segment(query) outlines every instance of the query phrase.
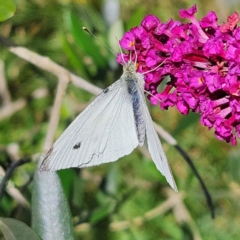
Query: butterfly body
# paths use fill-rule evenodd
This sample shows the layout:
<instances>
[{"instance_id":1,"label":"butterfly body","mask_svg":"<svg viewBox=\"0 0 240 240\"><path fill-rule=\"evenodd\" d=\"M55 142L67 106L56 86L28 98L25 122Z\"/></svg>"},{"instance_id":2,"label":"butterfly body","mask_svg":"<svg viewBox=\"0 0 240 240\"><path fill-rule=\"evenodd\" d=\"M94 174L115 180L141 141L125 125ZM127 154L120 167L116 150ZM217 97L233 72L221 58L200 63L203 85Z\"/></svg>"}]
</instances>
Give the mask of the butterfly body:
<instances>
[{"instance_id":1,"label":"butterfly body","mask_svg":"<svg viewBox=\"0 0 240 240\"><path fill-rule=\"evenodd\" d=\"M139 144L141 147L144 143L146 131L146 127L144 119L144 112L143 112L141 99L144 99L144 80L142 75L133 71L129 71L123 70L125 71L123 75L120 80L124 82L125 81L127 85L127 90L130 96L132 105L134 118L135 122L136 133L138 137Z\"/></svg>"}]
</instances>

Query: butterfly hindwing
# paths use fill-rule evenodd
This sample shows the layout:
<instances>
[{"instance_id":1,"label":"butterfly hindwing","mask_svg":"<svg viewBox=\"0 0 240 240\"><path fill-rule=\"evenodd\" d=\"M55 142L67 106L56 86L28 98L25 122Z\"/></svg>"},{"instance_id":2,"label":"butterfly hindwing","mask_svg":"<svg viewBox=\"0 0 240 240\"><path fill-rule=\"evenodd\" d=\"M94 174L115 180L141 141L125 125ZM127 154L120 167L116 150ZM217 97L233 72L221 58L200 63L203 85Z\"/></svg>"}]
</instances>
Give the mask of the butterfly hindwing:
<instances>
[{"instance_id":1,"label":"butterfly hindwing","mask_svg":"<svg viewBox=\"0 0 240 240\"><path fill-rule=\"evenodd\" d=\"M175 191L177 191L177 187L174 179L167 159L156 131L154 127L153 122L151 117L143 94L140 94L140 99L142 103L142 109L144 116L144 117L146 124L146 133L148 148L150 154L154 163L155 163L156 167L166 179L167 181Z\"/></svg>"}]
</instances>

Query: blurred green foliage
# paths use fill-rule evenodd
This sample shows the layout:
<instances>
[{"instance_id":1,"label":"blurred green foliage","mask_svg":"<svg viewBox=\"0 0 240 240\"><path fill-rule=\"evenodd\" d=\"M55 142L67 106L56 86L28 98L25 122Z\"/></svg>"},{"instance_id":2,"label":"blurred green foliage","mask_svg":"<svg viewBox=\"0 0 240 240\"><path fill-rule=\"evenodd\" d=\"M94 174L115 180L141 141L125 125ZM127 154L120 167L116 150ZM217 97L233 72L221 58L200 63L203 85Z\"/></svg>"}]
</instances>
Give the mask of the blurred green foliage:
<instances>
[{"instance_id":1,"label":"blurred green foliage","mask_svg":"<svg viewBox=\"0 0 240 240\"><path fill-rule=\"evenodd\" d=\"M180 155L174 148L163 142L164 148L167 155L180 192L185 192L184 204L193 221L192 225L188 222L186 213L169 210L163 214L158 214L140 225L134 224L133 219L146 213L164 203L168 199L162 188L168 185L148 157L137 150L117 162L87 169L71 169L60 171L59 174L71 209L75 229L76 239L178 239L193 239L197 231L203 239L214 240L239 239L240 209L240 170L239 147L233 147L216 139L213 133L200 125L199 117L193 113L183 117L175 108L163 112L157 107L150 107L152 117L177 139L179 143L189 154L212 195L216 210L216 219L212 220L201 189L195 177ZM115 57L101 44L82 30L82 26L86 26L103 42L112 46L112 40L121 33L140 23L142 18L148 14L155 14L164 22L170 18L179 19L178 12L181 8L188 8L196 2L198 7L198 18L203 17L209 10L214 10L219 17L219 22L226 21L227 16L239 8L237 1L227 2L223 1L194 1L180 0L158 1L124 0L120 1L120 16L117 24L112 27L106 22L106 15L102 11L104 1L64 0L17 0L15 15L0 25L0 34L33 51L49 57L59 64L96 85L103 88L115 81L121 75L122 69L114 61ZM12 101L23 99L27 101L26 106L11 116L0 121L0 165L5 170L14 159L33 156L41 151L46 134L49 116L57 85L57 80L53 75L38 68L12 54L4 47L0 47L0 56ZM93 99L92 95L70 84L61 110L60 121L56 137L60 135L66 127L83 108ZM17 168L8 186L20 191L27 202L31 203L32 191L32 177L37 165L33 162ZM24 222L30 226L31 208L24 205L8 191L0 204L0 216L13 218ZM131 223L123 229L120 223L127 220ZM9 150L11 146L15 146L15 155ZM7 19L2 17L0 8L0 20ZM109 227L114 223L114 231ZM4 104L2 98L0 104Z\"/></svg>"},{"instance_id":2,"label":"blurred green foliage","mask_svg":"<svg viewBox=\"0 0 240 240\"><path fill-rule=\"evenodd\" d=\"M11 0L0 0L0 21L3 21L11 17L14 13L16 9L16 7L13 1Z\"/></svg>"}]
</instances>

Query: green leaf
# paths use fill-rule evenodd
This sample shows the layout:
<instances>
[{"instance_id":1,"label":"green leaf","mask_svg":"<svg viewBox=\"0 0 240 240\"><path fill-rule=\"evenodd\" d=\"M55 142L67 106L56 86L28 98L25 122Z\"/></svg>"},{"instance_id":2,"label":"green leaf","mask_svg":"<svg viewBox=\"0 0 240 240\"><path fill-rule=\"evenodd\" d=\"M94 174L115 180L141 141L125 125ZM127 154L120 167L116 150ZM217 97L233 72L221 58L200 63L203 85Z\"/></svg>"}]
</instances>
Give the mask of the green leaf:
<instances>
[{"instance_id":1,"label":"green leaf","mask_svg":"<svg viewBox=\"0 0 240 240\"><path fill-rule=\"evenodd\" d=\"M32 226L33 228L43 240L47 240L54 239L63 240L67 239L70 240L74 239L73 229L71 217L69 207L57 173L53 172L42 172L36 171L34 178L33 192L32 203Z\"/></svg>"},{"instance_id":2,"label":"green leaf","mask_svg":"<svg viewBox=\"0 0 240 240\"><path fill-rule=\"evenodd\" d=\"M24 223L20 221L14 219L8 218L0 218L0 229L2 232L6 240L40 240L40 237L28 226Z\"/></svg>"},{"instance_id":3,"label":"green leaf","mask_svg":"<svg viewBox=\"0 0 240 240\"><path fill-rule=\"evenodd\" d=\"M13 1L11 0L0 0L0 21L3 21L13 16L14 13L16 9L16 7Z\"/></svg>"}]
</instances>

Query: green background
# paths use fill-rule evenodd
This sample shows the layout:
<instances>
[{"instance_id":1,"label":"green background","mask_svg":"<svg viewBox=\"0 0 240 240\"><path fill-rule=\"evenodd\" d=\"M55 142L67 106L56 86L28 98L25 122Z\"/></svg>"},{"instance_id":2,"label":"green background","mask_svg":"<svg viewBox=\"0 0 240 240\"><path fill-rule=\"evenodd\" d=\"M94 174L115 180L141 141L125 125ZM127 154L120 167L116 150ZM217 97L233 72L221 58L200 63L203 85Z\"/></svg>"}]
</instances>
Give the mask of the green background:
<instances>
[{"instance_id":1,"label":"green background","mask_svg":"<svg viewBox=\"0 0 240 240\"><path fill-rule=\"evenodd\" d=\"M199 183L187 164L175 148L163 141L163 145L180 192L176 199L183 195L183 200L173 208L167 209L165 204L171 196L166 191L167 184L155 167L145 150L136 150L131 154L117 162L86 169L70 169L59 172L71 210L76 239L180 239L196 239L223 240L240 238L240 189L239 146L234 147L215 138L213 132L202 126L198 115L192 113L184 117L174 108L162 112L159 107L149 106L153 119L172 135L190 156L208 188L215 206L216 219L212 219ZM180 20L178 11L183 8L188 8L196 2L198 9L197 19L201 19L210 10L214 10L219 18L218 23L226 22L227 16L240 9L236 1L183 1L156 1L124 0L120 1L119 18L115 25L109 26L106 22L107 15L102 11L104 1L64 0L19 0L15 2L16 10L13 16L6 20L6 13L1 16L0 34L25 47L39 54L44 55L95 85L105 88L119 78L123 69L114 62L115 58L107 49L81 29L83 25L92 30L102 41L118 52L115 36L120 38L123 32L139 24L146 14L156 14L163 22L171 19ZM37 153L41 152L47 129L51 107L53 103L58 81L53 75L38 68L12 54L5 48L0 45L0 58L4 66L4 73L12 100L26 99L27 105L19 111L0 121L0 164L3 169L7 168L12 160L24 157L32 157ZM29 205L24 207L19 199L12 196L9 192L5 194L0 205L0 216L14 218L31 226L31 218L32 178L37 164L33 161L16 170L10 181L8 186L19 191ZM61 109L60 120L56 136L60 135L66 127L74 118L95 96L70 84ZM15 147L16 157L9 155L9 147ZM164 211L158 211L161 204ZM9 12L14 11L11 5Z\"/></svg>"}]
</instances>

